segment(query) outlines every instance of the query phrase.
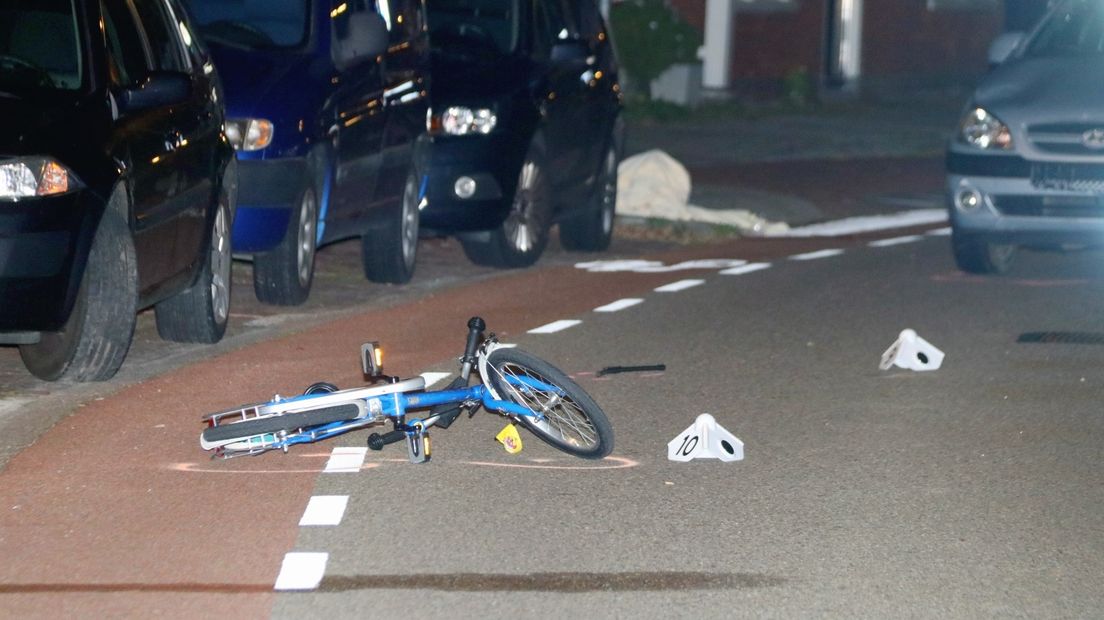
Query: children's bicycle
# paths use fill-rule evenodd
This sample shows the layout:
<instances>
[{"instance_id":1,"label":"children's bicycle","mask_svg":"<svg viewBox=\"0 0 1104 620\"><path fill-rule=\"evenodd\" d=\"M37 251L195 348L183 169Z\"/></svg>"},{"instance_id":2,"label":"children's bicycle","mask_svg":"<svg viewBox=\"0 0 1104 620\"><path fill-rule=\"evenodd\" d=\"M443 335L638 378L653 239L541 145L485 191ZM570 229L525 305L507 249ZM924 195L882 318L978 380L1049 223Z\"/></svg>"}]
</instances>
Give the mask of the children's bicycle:
<instances>
[{"instance_id":1,"label":"children's bicycle","mask_svg":"<svg viewBox=\"0 0 1104 620\"><path fill-rule=\"evenodd\" d=\"M493 333L484 338L485 322L477 316L468 321L468 334L459 375L446 389L426 392L424 377L401 379L383 374L382 350L377 342L364 343L360 349L364 375L373 382L386 384L343 390L323 381L309 386L302 395L286 398L278 395L268 402L247 405L203 417L208 427L201 433L200 446L220 458L254 455L277 449L287 452L290 446L319 441L354 430L391 422L392 431L372 434L367 439L368 447L376 451L391 443L406 440L410 462L424 462L430 458L429 428L447 428L465 411L471 418L480 407L509 419L522 425L546 443L569 454L588 459L601 459L612 452L613 430L600 406L579 386L553 365L525 352L499 342ZM472 368L477 369L482 384L469 385ZM422 418L411 417L411 411L429 410Z\"/></svg>"}]
</instances>

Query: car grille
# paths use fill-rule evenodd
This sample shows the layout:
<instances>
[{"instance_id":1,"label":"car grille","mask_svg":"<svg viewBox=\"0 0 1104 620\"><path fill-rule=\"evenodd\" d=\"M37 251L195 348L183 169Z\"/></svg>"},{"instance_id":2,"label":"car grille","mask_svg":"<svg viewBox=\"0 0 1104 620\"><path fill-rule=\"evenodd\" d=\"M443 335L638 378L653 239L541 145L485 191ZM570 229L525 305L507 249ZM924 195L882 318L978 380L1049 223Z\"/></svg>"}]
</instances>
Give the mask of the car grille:
<instances>
[{"instance_id":1,"label":"car grille","mask_svg":"<svg viewBox=\"0 0 1104 620\"><path fill-rule=\"evenodd\" d=\"M1047 190L1088 192L1099 193L1104 192L1104 161L1100 164L1077 164L1042 162L1037 162L1031 164L1031 182L1035 188Z\"/></svg>"},{"instance_id":2,"label":"car grille","mask_svg":"<svg viewBox=\"0 0 1104 620\"><path fill-rule=\"evenodd\" d=\"M994 207L1002 214L1011 216L1034 217L1082 218L1104 218L1104 197L1094 196L993 196L992 200Z\"/></svg>"},{"instance_id":3,"label":"car grille","mask_svg":"<svg viewBox=\"0 0 1104 620\"><path fill-rule=\"evenodd\" d=\"M1104 122L1097 123L1062 123L1042 124L1029 126L1027 132L1028 140L1040 151L1058 154L1093 156L1101 156L1104 160Z\"/></svg>"}]
</instances>

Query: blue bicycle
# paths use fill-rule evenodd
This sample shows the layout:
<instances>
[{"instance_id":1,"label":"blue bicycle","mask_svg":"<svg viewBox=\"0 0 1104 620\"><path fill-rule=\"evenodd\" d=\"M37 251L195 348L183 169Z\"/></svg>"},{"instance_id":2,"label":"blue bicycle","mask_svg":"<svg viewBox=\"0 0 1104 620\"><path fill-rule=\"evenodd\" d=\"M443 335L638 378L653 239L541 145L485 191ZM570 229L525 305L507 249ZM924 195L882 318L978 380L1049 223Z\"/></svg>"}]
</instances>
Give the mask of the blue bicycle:
<instances>
[{"instance_id":1,"label":"blue bicycle","mask_svg":"<svg viewBox=\"0 0 1104 620\"><path fill-rule=\"evenodd\" d=\"M448 428L465 410L471 417L481 407L522 425L546 443L569 454L588 459L599 459L609 455L613 447L613 429L599 405L579 386L556 367L532 355L499 342L493 333L484 338L485 322L477 316L468 321L468 334L459 375L445 390L426 391L423 377L402 380L382 374L382 350L375 341L361 346L361 359L365 376L374 382L387 381L382 385L342 390L331 384L322 382L311 385L302 395L254 404L204 416L208 427L201 433L200 446L223 458L258 454L277 449L287 451L291 445L318 441L361 428L391 422L393 429L383 434L373 433L367 439L368 447L377 451L391 443L406 440L410 462L426 462L431 454L428 431L431 427ZM472 370L476 369L483 383L469 386ZM411 411L428 410L422 418L412 417Z\"/></svg>"}]
</instances>

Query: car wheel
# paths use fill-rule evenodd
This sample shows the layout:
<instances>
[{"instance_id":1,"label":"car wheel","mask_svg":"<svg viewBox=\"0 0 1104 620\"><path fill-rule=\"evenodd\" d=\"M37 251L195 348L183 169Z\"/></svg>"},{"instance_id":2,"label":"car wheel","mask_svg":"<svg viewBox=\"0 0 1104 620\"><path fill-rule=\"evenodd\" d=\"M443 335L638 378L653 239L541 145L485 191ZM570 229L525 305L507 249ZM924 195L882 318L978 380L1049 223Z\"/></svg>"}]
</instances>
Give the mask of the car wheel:
<instances>
[{"instance_id":1,"label":"car wheel","mask_svg":"<svg viewBox=\"0 0 1104 620\"><path fill-rule=\"evenodd\" d=\"M590 200L590 204L583 212L560 223L560 240L565 249L578 251L604 251L610 246L614 222L617 193L618 152L615 144L611 145L603 160Z\"/></svg>"},{"instance_id":2,"label":"car wheel","mask_svg":"<svg viewBox=\"0 0 1104 620\"><path fill-rule=\"evenodd\" d=\"M159 302L155 307L156 327L162 339L179 342L217 343L224 335L228 322L231 291L231 220L229 200L220 196L212 226L210 241L198 280L189 288L168 299Z\"/></svg>"},{"instance_id":3,"label":"car wheel","mask_svg":"<svg viewBox=\"0 0 1104 620\"><path fill-rule=\"evenodd\" d=\"M967 273L982 274L1002 274L1007 272L1010 268L1014 259L1016 248L1013 244L1001 244L988 241L982 235L962 233L956 230L952 234L952 247L955 260L959 268Z\"/></svg>"},{"instance_id":4,"label":"car wheel","mask_svg":"<svg viewBox=\"0 0 1104 620\"><path fill-rule=\"evenodd\" d=\"M412 172L406 180L400 206L395 214L390 214L382 225L362 235L362 261L366 278L375 282L401 284L410 281L414 273L419 235L419 186L417 176Z\"/></svg>"},{"instance_id":5,"label":"car wheel","mask_svg":"<svg viewBox=\"0 0 1104 620\"><path fill-rule=\"evenodd\" d=\"M535 263L543 252L548 240L552 209L548 175L545 167L544 147L538 137L532 143L520 169L517 186L510 210L500 227L492 231L488 238L472 237L461 237L462 246L467 257L477 264L503 268L527 267Z\"/></svg>"},{"instance_id":6,"label":"car wheel","mask_svg":"<svg viewBox=\"0 0 1104 620\"><path fill-rule=\"evenodd\" d=\"M102 217L93 241L74 307L65 325L58 332L44 333L38 343L20 346L20 354L27 369L39 379L49 380L98 381L110 379L123 363L132 340L137 310L137 267L134 245L127 222L114 211L108 210Z\"/></svg>"},{"instance_id":7,"label":"car wheel","mask_svg":"<svg viewBox=\"0 0 1104 620\"><path fill-rule=\"evenodd\" d=\"M313 279L317 237L318 202L316 192L309 184L302 192L299 207L292 215L284 238L278 246L272 250L254 256L253 272L254 290L259 301L269 304L286 306L302 304L308 298Z\"/></svg>"}]
</instances>

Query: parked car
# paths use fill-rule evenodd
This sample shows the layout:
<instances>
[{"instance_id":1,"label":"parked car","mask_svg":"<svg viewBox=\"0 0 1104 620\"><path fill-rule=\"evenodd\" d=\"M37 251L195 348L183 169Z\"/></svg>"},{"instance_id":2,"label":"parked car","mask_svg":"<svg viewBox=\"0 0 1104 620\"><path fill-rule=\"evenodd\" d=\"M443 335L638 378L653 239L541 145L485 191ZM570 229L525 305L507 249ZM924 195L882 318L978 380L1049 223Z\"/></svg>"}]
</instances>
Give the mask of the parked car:
<instances>
[{"instance_id":1,"label":"parked car","mask_svg":"<svg viewBox=\"0 0 1104 620\"><path fill-rule=\"evenodd\" d=\"M372 281L402 283L410 280L415 270L421 185L413 162L417 145L424 142L429 65L429 51L422 0L395 0L379 3L381 14L366 0L187 0L214 55L225 84L229 134L240 159L241 193L233 234L235 251L253 255L254 290L261 301L283 306L306 301L313 281L315 249L324 243L360 236L365 275Z\"/></svg>"},{"instance_id":2,"label":"parked car","mask_svg":"<svg viewBox=\"0 0 1104 620\"><path fill-rule=\"evenodd\" d=\"M1104 64L1104 5L1095 0L1065 0L1058 2L1030 34L1014 33L1002 36L991 47L990 58L996 65L975 90L947 152L947 197L953 229L953 252L960 269L975 273L1006 272L1018 246L1047 247L1098 245L1104 240L1104 94L1098 83Z\"/></svg>"},{"instance_id":3,"label":"parked car","mask_svg":"<svg viewBox=\"0 0 1104 620\"><path fill-rule=\"evenodd\" d=\"M433 58L433 85L428 128L432 139L425 202L420 215L424 229L458 236L468 257L476 263L501 267L519 267L533 264L543 252L553 223L559 222L561 243L568 249L597 251L609 247L616 203L617 169L622 149L624 129L617 59L600 13L593 0L427 0Z\"/></svg>"},{"instance_id":4,"label":"parked car","mask_svg":"<svg viewBox=\"0 0 1104 620\"><path fill-rule=\"evenodd\" d=\"M0 217L0 344L18 344L26 368L42 379L102 380L113 376L127 355L138 310L154 305L158 332L167 340L214 343L223 336L229 315L231 255L229 239L236 192L234 155L222 131L223 118L216 72L176 0L37 0L32 3L5 3L0 9Z\"/></svg>"}]
</instances>

